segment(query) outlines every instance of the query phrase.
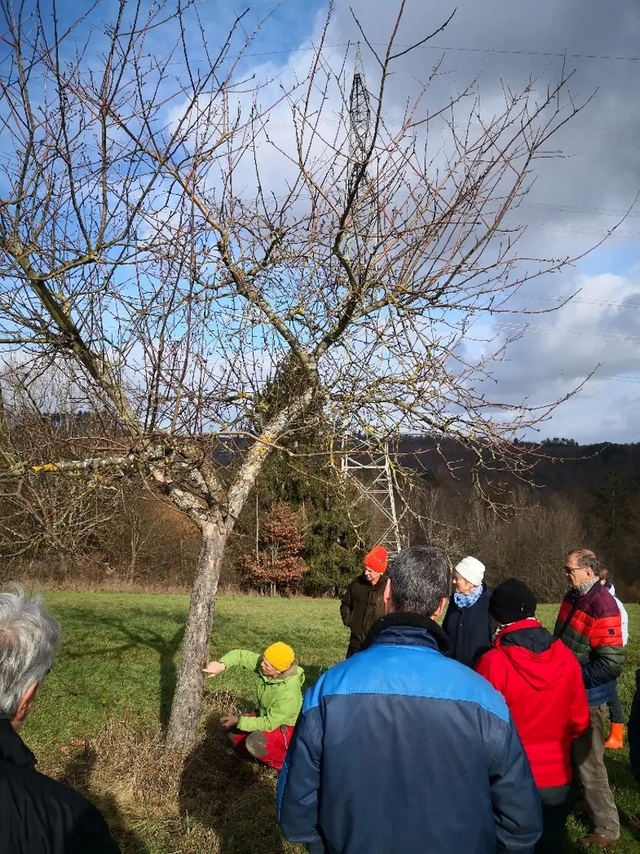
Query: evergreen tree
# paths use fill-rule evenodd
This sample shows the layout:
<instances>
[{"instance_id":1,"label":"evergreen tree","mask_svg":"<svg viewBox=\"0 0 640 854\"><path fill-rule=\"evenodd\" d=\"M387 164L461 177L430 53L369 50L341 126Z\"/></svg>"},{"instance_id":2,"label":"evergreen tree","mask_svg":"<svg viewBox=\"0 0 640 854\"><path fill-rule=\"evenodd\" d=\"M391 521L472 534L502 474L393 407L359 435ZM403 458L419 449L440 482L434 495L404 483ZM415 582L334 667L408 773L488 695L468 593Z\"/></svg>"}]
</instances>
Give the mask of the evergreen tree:
<instances>
[{"instance_id":1,"label":"evergreen tree","mask_svg":"<svg viewBox=\"0 0 640 854\"><path fill-rule=\"evenodd\" d=\"M630 552L629 541L634 529L634 522L631 504L631 492L628 484L619 472L610 470L604 478L596 494L596 498L592 511L592 516L596 524L602 551L611 570L622 570L626 557Z\"/></svg>"}]
</instances>

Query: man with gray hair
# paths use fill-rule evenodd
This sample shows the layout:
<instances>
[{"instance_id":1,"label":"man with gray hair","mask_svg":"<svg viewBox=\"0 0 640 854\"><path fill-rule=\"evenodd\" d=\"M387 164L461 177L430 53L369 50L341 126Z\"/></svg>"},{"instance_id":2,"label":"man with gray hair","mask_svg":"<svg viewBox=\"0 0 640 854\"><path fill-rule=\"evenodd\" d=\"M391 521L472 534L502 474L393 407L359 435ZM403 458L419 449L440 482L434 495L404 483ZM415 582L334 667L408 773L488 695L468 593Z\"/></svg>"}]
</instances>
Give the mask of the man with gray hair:
<instances>
[{"instance_id":1,"label":"man with gray hair","mask_svg":"<svg viewBox=\"0 0 640 854\"><path fill-rule=\"evenodd\" d=\"M540 801L529 764L503 697L482 677L445 655L447 638L436 622L447 602L449 571L441 551L430 546L415 546L400 553L389 566L385 594L386 614L374 624L359 653L326 672L306 694L278 785L278 817L286 839L306 844L310 854L394 854L450 854L454 852L532 854L542 829Z\"/></svg>"},{"instance_id":2,"label":"man with gray hair","mask_svg":"<svg viewBox=\"0 0 640 854\"><path fill-rule=\"evenodd\" d=\"M621 674L624 662L622 627L620 611L608 589L599 583L600 564L595 554L589 549L573 549L566 557L564 571L571 588L564 598L557 619L554 633L575 655L580 663L590 711L590 725L573 743L572 759L593 823L593 832L579 841L578 845L583 848L597 847L603 849L615 846L620 836L620 822L617 808L609 783L604 758L606 704L611 697L615 681Z\"/></svg>"},{"instance_id":3,"label":"man with gray hair","mask_svg":"<svg viewBox=\"0 0 640 854\"><path fill-rule=\"evenodd\" d=\"M21 739L17 731L33 707L36 691L49 671L61 640L61 629L58 621L46 612L40 602L24 595L17 587L15 592L0 592L0 851L6 854L115 854L120 851L98 810L78 793L36 771L34 756Z\"/></svg>"}]
</instances>

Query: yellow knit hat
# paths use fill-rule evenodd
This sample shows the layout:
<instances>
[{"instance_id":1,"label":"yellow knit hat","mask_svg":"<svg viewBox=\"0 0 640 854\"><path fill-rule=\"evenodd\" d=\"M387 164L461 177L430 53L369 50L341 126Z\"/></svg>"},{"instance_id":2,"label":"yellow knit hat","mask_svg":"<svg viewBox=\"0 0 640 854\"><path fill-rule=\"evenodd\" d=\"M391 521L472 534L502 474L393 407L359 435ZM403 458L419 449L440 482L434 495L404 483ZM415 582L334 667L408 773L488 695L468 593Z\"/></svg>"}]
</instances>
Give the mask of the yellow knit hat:
<instances>
[{"instance_id":1,"label":"yellow knit hat","mask_svg":"<svg viewBox=\"0 0 640 854\"><path fill-rule=\"evenodd\" d=\"M264 653L264 657L267 661L271 665L281 672L288 670L294 662L295 656L293 649L283 642L276 642L269 646Z\"/></svg>"}]
</instances>

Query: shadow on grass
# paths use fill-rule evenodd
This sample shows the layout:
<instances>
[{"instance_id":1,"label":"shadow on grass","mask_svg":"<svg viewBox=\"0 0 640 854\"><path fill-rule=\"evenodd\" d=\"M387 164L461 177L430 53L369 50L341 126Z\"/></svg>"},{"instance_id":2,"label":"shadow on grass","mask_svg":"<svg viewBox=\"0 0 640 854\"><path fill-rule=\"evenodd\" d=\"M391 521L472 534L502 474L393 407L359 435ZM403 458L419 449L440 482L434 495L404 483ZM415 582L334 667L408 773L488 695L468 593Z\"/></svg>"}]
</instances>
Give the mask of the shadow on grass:
<instances>
[{"instance_id":1,"label":"shadow on grass","mask_svg":"<svg viewBox=\"0 0 640 854\"><path fill-rule=\"evenodd\" d=\"M186 759L180 783L179 794L180 812L214 831L219 841L219 854L281 854L287 850L278 827L276 815L276 792L277 772L233 751L219 722L220 715L247 712L255 707L255 700L229 692L214 692L204 699L206 722L204 738L200 741ZM305 667L305 690L313 686L325 668L311 665Z\"/></svg>"},{"instance_id":2,"label":"shadow on grass","mask_svg":"<svg viewBox=\"0 0 640 854\"><path fill-rule=\"evenodd\" d=\"M616 751L608 751L605 757L605 763L607 767L610 783L618 788L623 789L636 790L639 788L632 773L628 756L626 752Z\"/></svg>"},{"instance_id":3,"label":"shadow on grass","mask_svg":"<svg viewBox=\"0 0 640 854\"><path fill-rule=\"evenodd\" d=\"M305 672L305 682L303 688L303 692L312 687L316 682L322 673L326 672L329 668L312 665L306 665L302 664Z\"/></svg>"},{"instance_id":4,"label":"shadow on grass","mask_svg":"<svg viewBox=\"0 0 640 854\"><path fill-rule=\"evenodd\" d=\"M116 659L125 652L140 647L146 647L157 653L159 657L160 702L159 707L159 720L163 730L168 725L172 701L177 680L177 668L176 659L184 637L185 627L185 620L176 621L176 629L170 637L148 627L132 629L125 619L109 615L97 614L95 611L75 608L73 618L82 620L87 626L97 626L108 629L126 640L122 643L117 643L110 647L91 648L77 652L67 652L64 656L70 660L108 656ZM313 665L302 664L306 673L305 690L312 686L326 669ZM215 615L216 629L219 630L226 620L219 615Z\"/></svg>"},{"instance_id":5,"label":"shadow on grass","mask_svg":"<svg viewBox=\"0 0 640 854\"><path fill-rule=\"evenodd\" d=\"M72 660L94 656L101 657L107 655L115 657L129 650L142 646L152 649L159 655L160 691L160 700L159 717L161 726L165 729L169 720L171 705L177 679L176 655L180 648L185 633L185 622L180 620L174 633L169 637L146 627L142 630L132 630L125 620L109 616L99 615L87 610L86 619L88 625L96 625L113 630L126 638L126 642L112 647L86 650L81 652L66 653L66 657Z\"/></svg>"},{"instance_id":6,"label":"shadow on grass","mask_svg":"<svg viewBox=\"0 0 640 854\"><path fill-rule=\"evenodd\" d=\"M58 778L61 782L86 796L101 812L120 847L122 854L149 854L149 850L146 845L131 828L127 826L127 819L120 810L114 797L103 793L98 795L91 789L90 782L93 770L97 760L97 754L92 747L86 746L84 750L71 758Z\"/></svg>"},{"instance_id":7,"label":"shadow on grass","mask_svg":"<svg viewBox=\"0 0 640 854\"><path fill-rule=\"evenodd\" d=\"M632 792L640 791L640 786L633 775L627 752L609 751L606 757L606 762L609 772L609 780L617 789ZM621 825L626 828L632 838L640 841L640 821L637 814L631 814L619 806L618 808Z\"/></svg>"},{"instance_id":8,"label":"shadow on grass","mask_svg":"<svg viewBox=\"0 0 640 854\"><path fill-rule=\"evenodd\" d=\"M219 854L280 854L286 850L276 822L276 798L275 794L276 772L264 767L249 759L243 759L232 750L218 721L219 714L211 714L208 719L204 738L187 757L180 782L179 797L180 811L214 831L219 841Z\"/></svg>"}]
</instances>

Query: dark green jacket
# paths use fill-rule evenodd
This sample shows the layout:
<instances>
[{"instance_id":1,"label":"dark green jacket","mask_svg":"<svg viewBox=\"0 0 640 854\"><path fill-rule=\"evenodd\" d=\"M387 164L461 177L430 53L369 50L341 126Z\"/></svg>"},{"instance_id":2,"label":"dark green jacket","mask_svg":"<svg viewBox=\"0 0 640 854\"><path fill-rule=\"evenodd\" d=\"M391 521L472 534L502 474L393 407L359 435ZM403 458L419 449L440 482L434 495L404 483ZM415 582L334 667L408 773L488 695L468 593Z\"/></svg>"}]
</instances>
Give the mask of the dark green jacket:
<instances>
[{"instance_id":1,"label":"dark green jacket","mask_svg":"<svg viewBox=\"0 0 640 854\"><path fill-rule=\"evenodd\" d=\"M387 578L386 572L380 578L376 585L372 586L363 574L354 580L348 587L342 598L340 611L343 624L350 628L352 641L356 641L358 645L364 640L374 622L385 614L383 596Z\"/></svg>"}]
</instances>

